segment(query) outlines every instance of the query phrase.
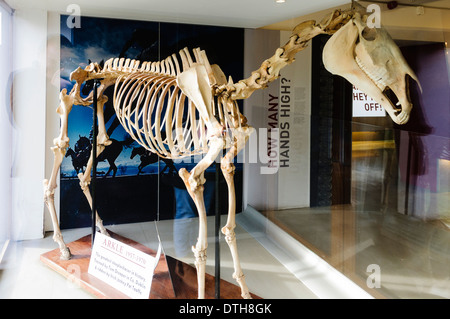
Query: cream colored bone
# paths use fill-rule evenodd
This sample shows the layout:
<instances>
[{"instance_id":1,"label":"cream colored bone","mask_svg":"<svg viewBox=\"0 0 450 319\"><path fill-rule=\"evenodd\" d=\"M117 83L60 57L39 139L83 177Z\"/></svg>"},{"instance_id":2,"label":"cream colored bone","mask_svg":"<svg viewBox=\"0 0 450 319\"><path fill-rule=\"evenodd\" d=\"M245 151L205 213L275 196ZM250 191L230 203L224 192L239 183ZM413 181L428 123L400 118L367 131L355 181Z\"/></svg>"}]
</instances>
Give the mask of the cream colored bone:
<instances>
[{"instance_id":1,"label":"cream colored bone","mask_svg":"<svg viewBox=\"0 0 450 319\"><path fill-rule=\"evenodd\" d=\"M104 128L103 105L107 100L102 96L105 89L114 84L113 103L117 117L124 128L137 143L161 157L176 159L204 153L203 159L189 172L182 168L179 173L196 205L199 215L199 237L193 249L197 271L198 297L205 298L205 272L207 241L206 214L203 197L204 172L214 161L223 149L229 150L221 160L221 169L227 183L229 208L227 223L222 229L231 252L234 268L233 276L241 288L243 298L251 298L240 264L235 233L235 191L233 178L234 172L233 158L243 149L254 129L248 125L245 116L240 113L236 100L248 98L255 90L264 88L279 77L281 69L294 61L295 55L304 48L311 39L319 34L335 34L330 40L325 57L328 68L340 61L350 61L351 80L368 83L367 87L357 86L364 91L378 93L382 91L375 85L370 85L367 75L358 66L356 60L351 59L353 52L364 57L359 62L369 64L366 58L379 49L362 44L358 47L355 39L365 28L357 10L340 11L335 9L320 22L307 21L295 27L289 41L277 50L273 56L263 62L258 70L252 72L251 76L236 83L226 77L218 65L210 65L205 52L194 48L194 60L186 48L162 61L156 62L141 62L122 58L109 59L102 70L97 63L90 65L84 70L79 68L70 75L76 83L70 94L63 90L60 97L61 104L57 111L61 117L61 133L54 143L54 164L50 180L44 180L44 196L52 218L55 233L54 238L61 248L61 258L70 258L70 253L64 243L56 217L53 197L56 186L56 176L69 143L67 135L67 117L73 105L89 106L93 103L92 94L83 99L80 95L81 84L87 80L100 79L98 116L99 120L98 154L108 145L109 139ZM386 82L398 95L402 103L403 114L394 117L399 123L407 120L408 105L404 101L406 92L402 82L391 74L399 68L386 68ZM93 158L91 153L86 172L79 175L80 185L90 204L92 200L88 189ZM409 74L414 78L412 71L406 67L402 56L396 50L391 62L403 66L402 73ZM97 213L97 225L102 232L106 231ZM343 75L350 70L344 68ZM160 132L165 131L165 138Z\"/></svg>"},{"instance_id":2,"label":"cream colored bone","mask_svg":"<svg viewBox=\"0 0 450 319\"><path fill-rule=\"evenodd\" d=\"M60 134L53 142L54 146L51 148L54 155L54 163L49 180L45 179L43 183L44 189L44 201L49 211L54 231L53 239L59 246L62 260L67 260L71 258L71 254L69 249L63 239L59 225L54 200L54 192L57 187L57 174L64 157L66 149L69 145L68 130L68 117L73 105L74 98L71 94L67 95L67 90L63 89L60 94L61 103L57 109L57 113L60 115L61 125Z\"/></svg>"},{"instance_id":3,"label":"cream colored bone","mask_svg":"<svg viewBox=\"0 0 450 319\"><path fill-rule=\"evenodd\" d=\"M236 83L230 82L226 85L221 86L219 90L226 90L232 99L247 99L256 90L265 88L270 83L278 79L280 70L293 62L297 53L305 48L311 39L320 34L333 34L344 24L351 19L354 13L352 10L343 12L336 10L327 16L319 23L313 20L303 22L295 27L289 40L285 45L277 49L274 55L262 63L259 69L252 72L251 76Z\"/></svg>"},{"instance_id":4,"label":"cream colored bone","mask_svg":"<svg viewBox=\"0 0 450 319\"><path fill-rule=\"evenodd\" d=\"M369 28L363 20L361 16L357 11L352 19L329 39L323 50L323 59L326 69L332 73L343 77L370 96L386 110L394 122L401 125L408 121L412 106L408 93L407 75L418 82L417 77L407 63L396 45L384 28ZM398 105L393 104L383 91L389 87L398 98Z\"/></svg>"},{"instance_id":5,"label":"cream colored bone","mask_svg":"<svg viewBox=\"0 0 450 319\"><path fill-rule=\"evenodd\" d=\"M60 135L54 139L54 145L51 149L54 154L54 161L49 181L46 178L43 183L44 189L44 201L49 211L53 225L54 233L53 240L58 243L61 253L61 259L67 260L71 258L71 254L69 249L63 239L59 225L54 199L54 193L57 186L57 174L59 170L67 148L69 145L70 140L68 136L68 118L74 104L87 106L92 103L92 94L85 99L81 98L80 93L81 84L87 79L89 72L78 67L71 75L69 79L77 81L70 93L68 95L66 89L63 89L60 94L60 100L61 102L56 112L60 115L61 128L60 126ZM103 104L107 101L107 97L102 95L108 84L108 80L101 84L100 92L99 105L97 109L99 128L98 142L100 149L100 153L103 148L111 143L106 133L103 112ZM80 175L80 185L89 203L91 204L91 196L87 193L90 180L89 173L85 172L85 175ZM102 233L107 234L100 218L97 213L97 225L100 229ZM91 72L98 72L98 65L91 63L86 69L92 70Z\"/></svg>"}]
</instances>

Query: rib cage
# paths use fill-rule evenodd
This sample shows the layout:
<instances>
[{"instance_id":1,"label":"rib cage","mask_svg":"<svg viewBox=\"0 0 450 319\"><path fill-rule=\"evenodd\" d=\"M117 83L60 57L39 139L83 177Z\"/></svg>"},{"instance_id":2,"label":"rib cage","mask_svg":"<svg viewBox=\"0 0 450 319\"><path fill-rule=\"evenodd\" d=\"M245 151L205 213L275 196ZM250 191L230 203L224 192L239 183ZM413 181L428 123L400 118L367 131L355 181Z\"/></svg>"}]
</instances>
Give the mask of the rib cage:
<instances>
[{"instance_id":1,"label":"rib cage","mask_svg":"<svg viewBox=\"0 0 450 319\"><path fill-rule=\"evenodd\" d=\"M207 147L206 143L205 124L199 117L192 102L182 93L176 83L176 79L172 77L138 73L133 73L129 75L117 78L114 94L114 106L118 119L129 135L142 146L164 158L174 158L192 155L203 152Z\"/></svg>"},{"instance_id":2,"label":"rib cage","mask_svg":"<svg viewBox=\"0 0 450 319\"><path fill-rule=\"evenodd\" d=\"M205 121L200 115L193 102L185 95L177 84L176 77L181 72L175 53L164 60L159 62L143 62L139 69L139 61L121 58L111 59L106 62L103 71L122 72L117 78L114 90L113 103L116 114L121 124L127 132L137 143L161 157L174 159L206 153L208 149L207 131ZM236 116L237 108L228 111L225 97L215 97L213 106L214 114L219 122L225 129L235 128L230 116ZM179 51L184 71L195 64L186 48ZM208 63L205 52L194 48L196 63Z\"/></svg>"}]
</instances>

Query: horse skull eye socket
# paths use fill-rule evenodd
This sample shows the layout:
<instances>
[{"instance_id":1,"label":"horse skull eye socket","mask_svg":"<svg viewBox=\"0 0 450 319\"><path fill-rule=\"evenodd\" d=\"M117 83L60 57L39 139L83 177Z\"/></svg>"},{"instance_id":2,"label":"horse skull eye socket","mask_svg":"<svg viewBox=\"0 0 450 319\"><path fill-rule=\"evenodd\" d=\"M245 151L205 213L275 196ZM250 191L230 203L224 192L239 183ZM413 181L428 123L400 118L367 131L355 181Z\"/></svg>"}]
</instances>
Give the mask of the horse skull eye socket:
<instances>
[{"instance_id":1,"label":"horse skull eye socket","mask_svg":"<svg viewBox=\"0 0 450 319\"><path fill-rule=\"evenodd\" d=\"M366 26L361 33L361 36L367 41L373 41L375 40L377 35L377 31L376 28L370 28Z\"/></svg>"}]
</instances>

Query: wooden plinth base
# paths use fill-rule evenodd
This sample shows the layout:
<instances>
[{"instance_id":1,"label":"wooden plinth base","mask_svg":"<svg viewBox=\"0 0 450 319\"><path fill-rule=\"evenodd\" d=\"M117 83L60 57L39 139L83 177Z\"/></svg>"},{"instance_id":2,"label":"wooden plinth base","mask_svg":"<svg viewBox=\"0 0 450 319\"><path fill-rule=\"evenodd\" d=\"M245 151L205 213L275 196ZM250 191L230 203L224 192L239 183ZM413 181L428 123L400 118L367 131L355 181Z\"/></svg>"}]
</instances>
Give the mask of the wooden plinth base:
<instances>
[{"instance_id":1,"label":"wooden plinth base","mask_svg":"<svg viewBox=\"0 0 450 319\"><path fill-rule=\"evenodd\" d=\"M72 254L72 258L66 261L60 259L60 250L56 249L41 255L40 260L49 267L81 287L98 298L109 299L128 299L128 296L93 276L88 273L89 264L91 252L91 235L88 235L68 244L67 244ZM150 299L197 299L197 282L196 269L189 265L164 254L162 254L153 276ZM241 299L239 287L221 279L220 284L220 290L221 298L226 299ZM108 231L112 238L137 249L152 256L156 256L156 251L134 241L109 231ZM210 299L215 298L215 281L213 276L206 274L205 283L205 298ZM253 298L260 299L257 295L252 295Z\"/></svg>"}]
</instances>

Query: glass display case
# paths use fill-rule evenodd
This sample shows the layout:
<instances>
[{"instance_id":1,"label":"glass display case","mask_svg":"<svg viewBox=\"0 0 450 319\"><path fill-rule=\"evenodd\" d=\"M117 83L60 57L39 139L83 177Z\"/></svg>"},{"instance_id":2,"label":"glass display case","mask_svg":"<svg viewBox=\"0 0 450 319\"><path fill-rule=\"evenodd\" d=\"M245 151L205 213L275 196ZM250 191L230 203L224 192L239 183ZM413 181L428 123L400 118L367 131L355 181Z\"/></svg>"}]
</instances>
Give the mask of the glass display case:
<instances>
[{"instance_id":1,"label":"glass display case","mask_svg":"<svg viewBox=\"0 0 450 319\"><path fill-rule=\"evenodd\" d=\"M278 175L265 190L273 193L272 199L264 202L252 195L248 202L264 215L268 220L319 256L375 298L448 298L450 293L448 265L449 259L449 170L449 118L450 114L448 94L449 87L447 9L439 6L434 8L401 5L391 10L382 5L380 14L382 24L390 33L420 81L420 87L413 81L409 88L413 106L408 124L396 125L376 102L346 81L327 72L322 63L322 50L329 36L318 36L312 40L311 57L311 87L302 80L294 84L290 75L288 93L293 104L304 97L303 89L310 91L310 110L303 114L309 129L301 142L291 140L289 161L294 164L289 168L280 166ZM282 196L289 191L295 199L310 193L304 205L294 206ZM309 172L309 176L301 176L295 162L302 163L299 168ZM281 106L277 111L281 124L283 115ZM297 79L302 77L300 67L294 75ZM291 114L291 125L300 115ZM280 84L280 96L285 88ZM298 180L292 180L292 175L298 175Z\"/></svg>"}]
</instances>

